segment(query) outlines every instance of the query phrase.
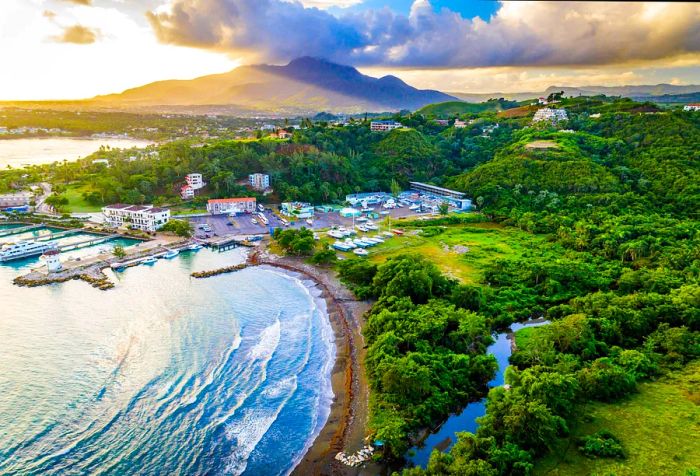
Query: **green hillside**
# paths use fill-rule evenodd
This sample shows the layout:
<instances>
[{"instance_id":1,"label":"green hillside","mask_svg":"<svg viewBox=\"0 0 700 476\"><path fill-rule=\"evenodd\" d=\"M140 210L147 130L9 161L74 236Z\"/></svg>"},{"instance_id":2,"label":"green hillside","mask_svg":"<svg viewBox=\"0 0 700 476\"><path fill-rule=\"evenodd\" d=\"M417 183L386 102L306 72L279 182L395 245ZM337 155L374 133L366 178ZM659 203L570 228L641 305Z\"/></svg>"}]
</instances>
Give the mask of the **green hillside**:
<instances>
[{"instance_id":1,"label":"green hillside","mask_svg":"<svg viewBox=\"0 0 700 476\"><path fill-rule=\"evenodd\" d=\"M485 112L497 112L520 106L519 102L504 100L491 100L481 103L469 103L458 101L452 101L428 105L415 112L431 118L449 118L459 116L466 114L477 114Z\"/></svg>"}]
</instances>

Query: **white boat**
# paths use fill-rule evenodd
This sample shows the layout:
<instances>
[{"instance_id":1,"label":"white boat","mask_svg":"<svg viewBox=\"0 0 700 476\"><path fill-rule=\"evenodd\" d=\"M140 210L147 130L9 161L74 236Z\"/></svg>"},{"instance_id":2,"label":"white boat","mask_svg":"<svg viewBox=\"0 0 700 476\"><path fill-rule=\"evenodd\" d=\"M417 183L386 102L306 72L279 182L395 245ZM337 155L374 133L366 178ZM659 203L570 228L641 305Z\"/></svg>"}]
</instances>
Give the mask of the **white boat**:
<instances>
[{"instance_id":1,"label":"white boat","mask_svg":"<svg viewBox=\"0 0 700 476\"><path fill-rule=\"evenodd\" d=\"M45 251L57 249L56 243L46 242L24 241L20 241L16 243L10 243L4 244L0 250L0 262L15 260L42 255Z\"/></svg>"},{"instance_id":2,"label":"white boat","mask_svg":"<svg viewBox=\"0 0 700 476\"><path fill-rule=\"evenodd\" d=\"M155 257L151 256L149 256L141 261L141 264L150 265L156 263L157 259Z\"/></svg>"},{"instance_id":3,"label":"white boat","mask_svg":"<svg viewBox=\"0 0 700 476\"><path fill-rule=\"evenodd\" d=\"M353 253L359 256L366 256L369 254L368 251L365 250L361 248L358 248L353 250Z\"/></svg>"},{"instance_id":4,"label":"white boat","mask_svg":"<svg viewBox=\"0 0 700 476\"><path fill-rule=\"evenodd\" d=\"M338 239L340 239L344 237L344 234L338 230L331 230L326 234L329 236Z\"/></svg>"},{"instance_id":5,"label":"white boat","mask_svg":"<svg viewBox=\"0 0 700 476\"><path fill-rule=\"evenodd\" d=\"M188 246L188 250L195 251L197 251L203 248L204 247L200 244L198 243L194 243Z\"/></svg>"},{"instance_id":6,"label":"white boat","mask_svg":"<svg viewBox=\"0 0 700 476\"><path fill-rule=\"evenodd\" d=\"M309 225L313 225L313 220L311 218L307 218L309 219L306 219L306 223Z\"/></svg>"},{"instance_id":7,"label":"white boat","mask_svg":"<svg viewBox=\"0 0 700 476\"><path fill-rule=\"evenodd\" d=\"M390 238L394 236L393 233L386 231L381 234L388 238Z\"/></svg>"},{"instance_id":8,"label":"white boat","mask_svg":"<svg viewBox=\"0 0 700 476\"><path fill-rule=\"evenodd\" d=\"M357 248L357 246L354 242L353 240L348 238L343 243L352 249Z\"/></svg>"},{"instance_id":9,"label":"white boat","mask_svg":"<svg viewBox=\"0 0 700 476\"><path fill-rule=\"evenodd\" d=\"M409 209L410 210L414 211L420 209L420 205L414 204L410 206Z\"/></svg>"},{"instance_id":10,"label":"white boat","mask_svg":"<svg viewBox=\"0 0 700 476\"><path fill-rule=\"evenodd\" d=\"M370 230L365 226L363 225L359 226L358 225L358 230L363 231L361 232L366 232Z\"/></svg>"},{"instance_id":11,"label":"white boat","mask_svg":"<svg viewBox=\"0 0 700 476\"><path fill-rule=\"evenodd\" d=\"M376 225L372 224L367 224L366 227L369 230L377 230L380 228Z\"/></svg>"},{"instance_id":12,"label":"white boat","mask_svg":"<svg viewBox=\"0 0 700 476\"><path fill-rule=\"evenodd\" d=\"M176 257L179 255L179 251L175 250L168 250L163 256L163 258L167 259L171 259Z\"/></svg>"},{"instance_id":13,"label":"white boat","mask_svg":"<svg viewBox=\"0 0 700 476\"><path fill-rule=\"evenodd\" d=\"M258 223L259 222L255 219L251 219L251 223L257 225Z\"/></svg>"},{"instance_id":14,"label":"white boat","mask_svg":"<svg viewBox=\"0 0 700 476\"><path fill-rule=\"evenodd\" d=\"M331 245L334 249L341 251L345 251L346 252L351 250L352 248L345 243L338 241Z\"/></svg>"}]
</instances>

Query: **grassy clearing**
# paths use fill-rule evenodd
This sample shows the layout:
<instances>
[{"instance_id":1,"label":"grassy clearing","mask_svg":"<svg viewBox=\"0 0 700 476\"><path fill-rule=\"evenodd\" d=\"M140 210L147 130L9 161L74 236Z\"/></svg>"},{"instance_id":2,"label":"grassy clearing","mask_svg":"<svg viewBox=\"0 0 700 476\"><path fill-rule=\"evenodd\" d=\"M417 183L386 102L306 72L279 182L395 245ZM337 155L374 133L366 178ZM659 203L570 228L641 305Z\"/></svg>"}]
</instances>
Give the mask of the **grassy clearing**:
<instances>
[{"instance_id":1,"label":"grassy clearing","mask_svg":"<svg viewBox=\"0 0 700 476\"><path fill-rule=\"evenodd\" d=\"M538 463L535 469L535 475L563 476L606 475L682 475L695 474L691 470L700 470L700 453L698 445L700 439L700 362L694 362L681 371L677 371L655 382L639 384L639 393L624 401L613 404L593 403L586 406L583 414L591 415L590 422L581 423L574 428L572 438L566 442L568 446L563 447L554 454ZM575 438L591 434L602 429L608 429L621 440L628 456L625 460L591 459L584 456L576 449Z\"/></svg>"},{"instance_id":2,"label":"grassy clearing","mask_svg":"<svg viewBox=\"0 0 700 476\"><path fill-rule=\"evenodd\" d=\"M391 257L407 252L419 253L430 259L447 274L466 283L475 283L481 281L483 268L493 261L500 258L518 256L544 239L512 228L506 228L493 223L483 223L479 224L446 226L444 233L430 237L421 236L419 230L407 229L405 235L400 237L396 236L371 250L370 260L380 263Z\"/></svg>"},{"instance_id":3,"label":"grassy clearing","mask_svg":"<svg viewBox=\"0 0 700 476\"><path fill-rule=\"evenodd\" d=\"M68 186L63 195L67 198L69 203L65 208L70 213L86 213L99 212L102 207L89 204L83 197L83 193L91 191L88 186L78 185Z\"/></svg>"}]
</instances>

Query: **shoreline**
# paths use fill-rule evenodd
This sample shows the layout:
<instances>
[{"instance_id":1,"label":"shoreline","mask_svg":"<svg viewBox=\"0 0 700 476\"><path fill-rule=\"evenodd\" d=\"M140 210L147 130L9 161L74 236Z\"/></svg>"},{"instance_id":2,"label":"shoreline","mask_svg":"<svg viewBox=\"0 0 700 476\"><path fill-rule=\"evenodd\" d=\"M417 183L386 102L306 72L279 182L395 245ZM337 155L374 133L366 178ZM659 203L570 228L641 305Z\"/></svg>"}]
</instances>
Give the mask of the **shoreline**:
<instances>
[{"instance_id":1,"label":"shoreline","mask_svg":"<svg viewBox=\"0 0 700 476\"><path fill-rule=\"evenodd\" d=\"M354 452L364 446L365 432L368 414L368 386L361 363L364 355L364 342L361 331L362 316L372 305L368 302L357 300L352 293L339 282L332 270L314 267L293 258L276 256L265 253L264 257L252 257L252 265L261 266L268 266L299 275L303 278L312 281L321 293L318 297L326 302L326 312L334 334L335 346L335 359L331 373L331 384L333 395L327 421L290 474L298 476L315 475L360 475L367 466L353 467L348 466L335 459L336 454L343 451Z\"/></svg>"}]
</instances>

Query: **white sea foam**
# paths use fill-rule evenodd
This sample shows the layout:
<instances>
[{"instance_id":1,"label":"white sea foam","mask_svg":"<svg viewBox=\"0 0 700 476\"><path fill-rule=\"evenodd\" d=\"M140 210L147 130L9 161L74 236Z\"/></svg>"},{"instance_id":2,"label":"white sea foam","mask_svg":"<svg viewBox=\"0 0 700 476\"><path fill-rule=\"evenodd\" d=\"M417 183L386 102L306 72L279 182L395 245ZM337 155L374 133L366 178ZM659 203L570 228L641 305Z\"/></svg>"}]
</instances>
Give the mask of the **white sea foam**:
<instances>
[{"instance_id":1,"label":"white sea foam","mask_svg":"<svg viewBox=\"0 0 700 476\"><path fill-rule=\"evenodd\" d=\"M226 431L226 436L232 443L235 448L227 463L226 473L238 475L245 471L250 455L278 417L280 413L297 389L297 376L291 376L277 382L261 393L261 397L271 401L281 399L274 409L265 409L263 404L259 404L254 407L245 409L241 417L227 426Z\"/></svg>"}]
</instances>

